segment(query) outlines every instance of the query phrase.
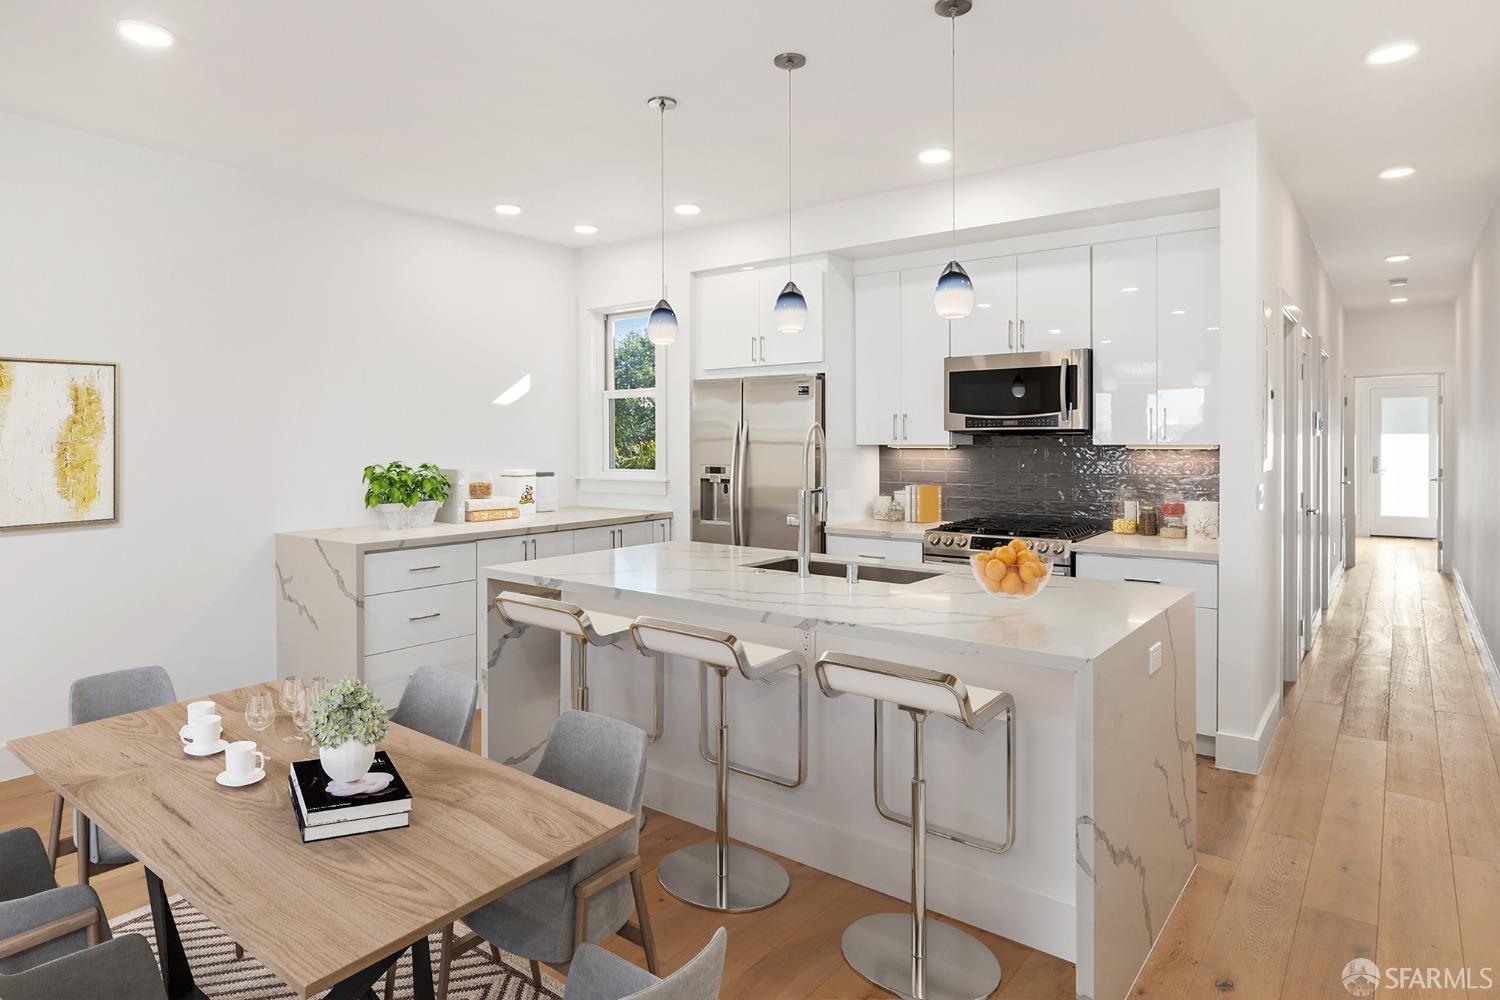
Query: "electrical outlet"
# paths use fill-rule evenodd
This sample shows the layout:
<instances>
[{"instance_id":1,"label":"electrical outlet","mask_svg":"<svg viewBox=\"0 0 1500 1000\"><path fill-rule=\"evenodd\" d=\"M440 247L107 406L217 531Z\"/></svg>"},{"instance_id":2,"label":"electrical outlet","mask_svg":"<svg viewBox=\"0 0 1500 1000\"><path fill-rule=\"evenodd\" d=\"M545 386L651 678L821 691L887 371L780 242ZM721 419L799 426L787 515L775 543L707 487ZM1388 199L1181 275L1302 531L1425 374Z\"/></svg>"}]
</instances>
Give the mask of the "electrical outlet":
<instances>
[{"instance_id":1,"label":"electrical outlet","mask_svg":"<svg viewBox=\"0 0 1500 1000\"><path fill-rule=\"evenodd\" d=\"M1154 675L1162 666L1162 644L1159 640L1151 645L1148 652L1148 676Z\"/></svg>"}]
</instances>

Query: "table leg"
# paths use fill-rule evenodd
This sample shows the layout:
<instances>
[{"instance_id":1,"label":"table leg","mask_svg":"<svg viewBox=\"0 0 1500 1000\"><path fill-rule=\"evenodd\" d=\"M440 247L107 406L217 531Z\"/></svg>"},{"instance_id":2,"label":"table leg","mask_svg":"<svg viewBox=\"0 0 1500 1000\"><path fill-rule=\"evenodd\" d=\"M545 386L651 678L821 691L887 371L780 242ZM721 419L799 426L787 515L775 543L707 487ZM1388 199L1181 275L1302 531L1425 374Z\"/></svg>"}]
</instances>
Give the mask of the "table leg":
<instances>
[{"instance_id":1,"label":"table leg","mask_svg":"<svg viewBox=\"0 0 1500 1000\"><path fill-rule=\"evenodd\" d=\"M148 868L144 871L152 914L159 961L166 995L173 1000L206 1000L205 995L196 987L165 891L160 878Z\"/></svg>"},{"instance_id":2,"label":"table leg","mask_svg":"<svg viewBox=\"0 0 1500 1000\"><path fill-rule=\"evenodd\" d=\"M372 986L399 960L403 952L399 951L348 977L334 986L326 996L324 1000L360 1000L364 998L377 998ZM433 1000L434 996L428 940L424 937L411 944L414 999L419 1000Z\"/></svg>"}]
</instances>

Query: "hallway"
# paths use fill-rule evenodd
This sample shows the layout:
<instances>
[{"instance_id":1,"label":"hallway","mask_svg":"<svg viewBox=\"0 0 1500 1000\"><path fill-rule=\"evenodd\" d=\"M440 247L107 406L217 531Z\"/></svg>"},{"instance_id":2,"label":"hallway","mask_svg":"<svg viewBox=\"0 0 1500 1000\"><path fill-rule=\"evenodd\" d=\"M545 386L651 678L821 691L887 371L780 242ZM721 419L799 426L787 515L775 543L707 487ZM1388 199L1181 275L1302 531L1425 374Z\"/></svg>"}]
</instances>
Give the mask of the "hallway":
<instances>
[{"instance_id":1,"label":"hallway","mask_svg":"<svg viewBox=\"0 0 1500 1000\"><path fill-rule=\"evenodd\" d=\"M1349 997L1340 979L1346 962L1361 955L1380 966L1470 970L1474 988L1379 989L1379 997L1500 997L1500 712L1486 684L1454 590L1436 570L1433 543L1373 537L1358 541L1357 567L1347 574L1297 684L1286 686L1284 720L1260 776L1219 771L1199 759L1199 867L1135 989L1135 997L1309 997ZM1484 966L1496 983L1485 987Z\"/></svg>"}]
</instances>

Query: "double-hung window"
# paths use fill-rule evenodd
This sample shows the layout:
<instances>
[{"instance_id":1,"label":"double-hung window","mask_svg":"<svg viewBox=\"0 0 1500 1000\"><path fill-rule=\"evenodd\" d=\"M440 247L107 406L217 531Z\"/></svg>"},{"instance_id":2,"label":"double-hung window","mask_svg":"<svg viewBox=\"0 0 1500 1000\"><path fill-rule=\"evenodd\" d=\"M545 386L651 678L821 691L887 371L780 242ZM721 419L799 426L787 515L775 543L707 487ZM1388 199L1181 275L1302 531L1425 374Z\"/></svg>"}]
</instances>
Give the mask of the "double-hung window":
<instances>
[{"instance_id":1,"label":"double-hung window","mask_svg":"<svg viewBox=\"0 0 1500 1000\"><path fill-rule=\"evenodd\" d=\"M662 388L659 381L661 354L647 335L649 310L605 314L604 322L603 428L602 468L605 473L637 473L654 478L663 476Z\"/></svg>"}]
</instances>

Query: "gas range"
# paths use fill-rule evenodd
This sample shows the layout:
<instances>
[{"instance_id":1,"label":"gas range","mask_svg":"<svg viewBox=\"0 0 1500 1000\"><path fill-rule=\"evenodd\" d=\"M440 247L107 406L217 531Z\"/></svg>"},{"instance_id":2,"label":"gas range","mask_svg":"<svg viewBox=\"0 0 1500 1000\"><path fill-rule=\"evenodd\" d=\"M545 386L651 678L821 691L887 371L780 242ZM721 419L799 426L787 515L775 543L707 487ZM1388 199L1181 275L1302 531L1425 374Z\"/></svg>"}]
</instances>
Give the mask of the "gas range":
<instances>
[{"instance_id":1,"label":"gas range","mask_svg":"<svg viewBox=\"0 0 1500 1000\"><path fill-rule=\"evenodd\" d=\"M967 561L972 552L1008 544L1019 537L1032 549L1051 559L1053 575L1073 576L1073 543L1101 534L1105 529L1097 523L1084 519L1015 515L992 515L971 518L943 524L925 534L923 548L923 561L933 563L955 563Z\"/></svg>"}]
</instances>

